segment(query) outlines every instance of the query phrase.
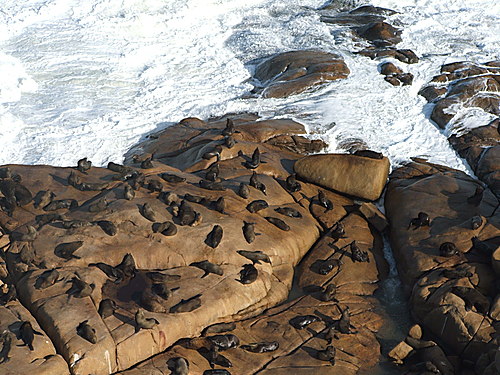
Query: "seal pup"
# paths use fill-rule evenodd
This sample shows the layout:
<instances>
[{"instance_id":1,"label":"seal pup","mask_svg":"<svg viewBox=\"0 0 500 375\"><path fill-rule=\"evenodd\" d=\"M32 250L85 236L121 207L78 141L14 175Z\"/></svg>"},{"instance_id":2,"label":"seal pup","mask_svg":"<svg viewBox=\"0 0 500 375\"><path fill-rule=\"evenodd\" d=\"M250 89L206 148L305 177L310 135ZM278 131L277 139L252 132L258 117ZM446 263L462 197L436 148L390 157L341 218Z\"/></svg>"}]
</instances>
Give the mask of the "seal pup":
<instances>
[{"instance_id":1,"label":"seal pup","mask_svg":"<svg viewBox=\"0 0 500 375\"><path fill-rule=\"evenodd\" d=\"M477 186L474 194L471 196L467 198L467 203L473 206L478 207L481 202L483 198L485 188L481 186Z\"/></svg>"},{"instance_id":2,"label":"seal pup","mask_svg":"<svg viewBox=\"0 0 500 375\"><path fill-rule=\"evenodd\" d=\"M364 251L362 251L357 245L355 240L351 242L350 246L351 254L351 258L353 262L365 262L369 263L370 261L368 254L368 252Z\"/></svg>"},{"instance_id":3,"label":"seal pup","mask_svg":"<svg viewBox=\"0 0 500 375\"><path fill-rule=\"evenodd\" d=\"M189 373L189 363L185 358L181 357L174 357L176 358L171 358L167 363L169 370L171 371L171 375L188 375Z\"/></svg>"},{"instance_id":4,"label":"seal pup","mask_svg":"<svg viewBox=\"0 0 500 375\"><path fill-rule=\"evenodd\" d=\"M250 193L248 186L248 185L242 182L243 183L240 183L238 191L238 195L243 198L246 199L249 197Z\"/></svg>"},{"instance_id":5,"label":"seal pup","mask_svg":"<svg viewBox=\"0 0 500 375\"><path fill-rule=\"evenodd\" d=\"M321 275L326 275L330 273L333 269L337 267L338 269L343 264L341 260L332 258L325 260L319 265L318 272Z\"/></svg>"},{"instance_id":6,"label":"seal pup","mask_svg":"<svg viewBox=\"0 0 500 375\"><path fill-rule=\"evenodd\" d=\"M110 299L103 299L99 304L98 312L102 319L104 319L108 317L113 315L117 307L116 302Z\"/></svg>"},{"instance_id":7,"label":"seal pup","mask_svg":"<svg viewBox=\"0 0 500 375\"><path fill-rule=\"evenodd\" d=\"M249 185L259 190L265 195L267 195L266 190L266 186L261 182L259 180L255 171L253 171L252 175L250 178Z\"/></svg>"},{"instance_id":8,"label":"seal pup","mask_svg":"<svg viewBox=\"0 0 500 375\"><path fill-rule=\"evenodd\" d=\"M10 167L3 167L5 168L0 168L0 179L11 179L12 177L12 171Z\"/></svg>"},{"instance_id":9,"label":"seal pup","mask_svg":"<svg viewBox=\"0 0 500 375\"><path fill-rule=\"evenodd\" d=\"M85 158L78 160L77 165L77 170L81 172L86 174L88 170L90 170L92 165L91 161L87 160L86 156Z\"/></svg>"},{"instance_id":10,"label":"seal pup","mask_svg":"<svg viewBox=\"0 0 500 375\"><path fill-rule=\"evenodd\" d=\"M239 274L240 275L240 279L236 281L238 281L244 285L253 283L257 278L258 276L258 271L253 264L245 264Z\"/></svg>"},{"instance_id":11,"label":"seal pup","mask_svg":"<svg viewBox=\"0 0 500 375\"><path fill-rule=\"evenodd\" d=\"M146 318L143 310L139 308L135 314L136 332L137 332L141 329L151 329L155 326L159 324L159 320L158 322L155 318Z\"/></svg>"},{"instance_id":12,"label":"seal pup","mask_svg":"<svg viewBox=\"0 0 500 375\"><path fill-rule=\"evenodd\" d=\"M34 350L33 346L34 336L35 334L43 336L43 334L34 330L30 322L28 321L23 321L20 326L19 331L19 336L22 341L23 341L23 345L17 345L20 346L28 346L28 347L32 352Z\"/></svg>"},{"instance_id":13,"label":"seal pup","mask_svg":"<svg viewBox=\"0 0 500 375\"><path fill-rule=\"evenodd\" d=\"M215 249L220 243L222 239L223 235L223 230L221 226L216 224L213 228L211 232L207 235L205 242L210 247Z\"/></svg>"},{"instance_id":14,"label":"seal pup","mask_svg":"<svg viewBox=\"0 0 500 375\"><path fill-rule=\"evenodd\" d=\"M271 342L264 342L252 343L240 346L241 349L254 353L263 353L275 351L279 348L279 344L276 340Z\"/></svg>"},{"instance_id":15,"label":"seal pup","mask_svg":"<svg viewBox=\"0 0 500 375\"><path fill-rule=\"evenodd\" d=\"M63 279L59 279L59 274L60 275L57 269L53 269L45 271L40 275L39 275L35 282L35 288L38 289L45 289L53 285L57 282L62 280Z\"/></svg>"},{"instance_id":16,"label":"seal pup","mask_svg":"<svg viewBox=\"0 0 500 375\"><path fill-rule=\"evenodd\" d=\"M301 184L297 181L296 180L296 175L295 173L288 176L285 181L285 188L290 192L297 192L301 190Z\"/></svg>"},{"instance_id":17,"label":"seal pup","mask_svg":"<svg viewBox=\"0 0 500 375\"><path fill-rule=\"evenodd\" d=\"M214 162L208 167L205 174L205 178L206 180L214 182L218 180L218 178L220 171L219 163L218 162Z\"/></svg>"},{"instance_id":18,"label":"seal pup","mask_svg":"<svg viewBox=\"0 0 500 375\"><path fill-rule=\"evenodd\" d=\"M289 323L295 328L299 330L301 330L305 328L310 324L314 322L319 322L321 319L319 317L312 315L305 315L303 316L298 316L291 319L290 319Z\"/></svg>"},{"instance_id":19,"label":"seal pup","mask_svg":"<svg viewBox=\"0 0 500 375\"><path fill-rule=\"evenodd\" d=\"M244 221L244 224L242 228L243 234L246 241L246 242L250 244L251 243L255 240L256 235L255 230L255 224L257 223L251 223Z\"/></svg>"},{"instance_id":20,"label":"seal pup","mask_svg":"<svg viewBox=\"0 0 500 375\"><path fill-rule=\"evenodd\" d=\"M408 227L409 230L412 226L414 230L421 227L426 226L430 227L430 219L428 214L424 212L419 212L416 218L411 219L411 220Z\"/></svg>"},{"instance_id":21,"label":"seal pup","mask_svg":"<svg viewBox=\"0 0 500 375\"><path fill-rule=\"evenodd\" d=\"M88 320L84 320L84 321L80 323L77 327L77 334L86 340L93 344L97 344L97 338L95 329L88 324Z\"/></svg>"},{"instance_id":22,"label":"seal pup","mask_svg":"<svg viewBox=\"0 0 500 375\"><path fill-rule=\"evenodd\" d=\"M101 221L92 222L98 225L106 234L110 236L114 236L116 235L118 230L116 226L113 222L106 220L99 220Z\"/></svg>"},{"instance_id":23,"label":"seal pup","mask_svg":"<svg viewBox=\"0 0 500 375\"><path fill-rule=\"evenodd\" d=\"M101 212L105 210L106 210L108 204L106 199L105 197L101 197L103 198L99 198L96 202L93 203L88 206L88 211L94 213Z\"/></svg>"},{"instance_id":24,"label":"seal pup","mask_svg":"<svg viewBox=\"0 0 500 375\"><path fill-rule=\"evenodd\" d=\"M275 217L265 217L266 220L270 223L274 225L278 228L284 231L288 231L290 230L290 226L287 223L280 219Z\"/></svg>"},{"instance_id":25,"label":"seal pup","mask_svg":"<svg viewBox=\"0 0 500 375\"><path fill-rule=\"evenodd\" d=\"M143 204L141 211L142 215L147 219L153 222L157 221L156 220L156 214L150 203L147 202Z\"/></svg>"},{"instance_id":26,"label":"seal pup","mask_svg":"<svg viewBox=\"0 0 500 375\"><path fill-rule=\"evenodd\" d=\"M63 243L57 245L54 251L55 255L68 261L72 259L81 259L81 257L74 254L77 250L81 248L83 244L83 241L75 241L71 242Z\"/></svg>"},{"instance_id":27,"label":"seal pup","mask_svg":"<svg viewBox=\"0 0 500 375\"><path fill-rule=\"evenodd\" d=\"M45 225L53 222L62 221L64 220L63 216L59 214L55 213L50 213L52 214L48 214L36 215L35 220L39 229Z\"/></svg>"},{"instance_id":28,"label":"seal pup","mask_svg":"<svg viewBox=\"0 0 500 375\"><path fill-rule=\"evenodd\" d=\"M456 255L460 253L458 249L454 243L450 242L445 242L440 245L439 250L440 256L446 257L450 257Z\"/></svg>"},{"instance_id":29,"label":"seal pup","mask_svg":"<svg viewBox=\"0 0 500 375\"><path fill-rule=\"evenodd\" d=\"M345 229L342 223L341 222L337 222L329 234L334 240L335 242L342 238L346 238L344 237L345 233Z\"/></svg>"},{"instance_id":30,"label":"seal pup","mask_svg":"<svg viewBox=\"0 0 500 375\"><path fill-rule=\"evenodd\" d=\"M471 228L472 230L476 230L482 226L483 222L483 220L481 216L476 216L478 215L471 217Z\"/></svg>"},{"instance_id":31,"label":"seal pup","mask_svg":"<svg viewBox=\"0 0 500 375\"><path fill-rule=\"evenodd\" d=\"M2 348L0 352L0 365L9 361L11 357L9 357L10 351L12 347L12 342L14 335L9 331L5 331L1 334L0 339L0 343L2 344Z\"/></svg>"},{"instance_id":32,"label":"seal pup","mask_svg":"<svg viewBox=\"0 0 500 375\"><path fill-rule=\"evenodd\" d=\"M38 192L34 199L35 203L34 202L34 207L38 209L43 208L51 203L55 196L55 195L52 191L48 190L43 190Z\"/></svg>"},{"instance_id":33,"label":"seal pup","mask_svg":"<svg viewBox=\"0 0 500 375\"><path fill-rule=\"evenodd\" d=\"M238 250L237 253L253 262L253 264L261 264L260 261L271 264L271 262L269 256L261 251L256 251Z\"/></svg>"},{"instance_id":34,"label":"seal pup","mask_svg":"<svg viewBox=\"0 0 500 375\"><path fill-rule=\"evenodd\" d=\"M335 360L336 350L334 346L329 345L326 349L318 351L316 356L318 360L330 362L332 366L335 365Z\"/></svg>"},{"instance_id":35,"label":"seal pup","mask_svg":"<svg viewBox=\"0 0 500 375\"><path fill-rule=\"evenodd\" d=\"M154 223L153 226L153 232L156 233L160 233L164 235L165 236L173 236L178 233L177 232L177 227L173 222L167 221L163 223Z\"/></svg>"},{"instance_id":36,"label":"seal pup","mask_svg":"<svg viewBox=\"0 0 500 375\"><path fill-rule=\"evenodd\" d=\"M333 209L333 204L330 199L327 198L326 195L323 190L318 190L318 200L321 206L325 207L325 212L326 212Z\"/></svg>"},{"instance_id":37,"label":"seal pup","mask_svg":"<svg viewBox=\"0 0 500 375\"><path fill-rule=\"evenodd\" d=\"M205 261L194 262L189 265L193 266L198 268L204 271L204 274L200 277L203 278L207 276L211 273L221 276L223 275L223 271L222 267L216 264L212 263L207 260L203 260Z\"/></svg>"},{"instance_id":38,"label":"seal pup","mask_svg":"<svg viewBox=\"0 0 500 375\"><path fill-rule=\"evenodd\" d=\"M220 197L214 202L213 203L213 207L215 210L216 211L222 214L225 214L225 202L224 197Z\"/></svg>"},{"instance_id":39,"label":"seal pup","mask_svg":"<svg viewBox=\"0 0 500 375\"><path fill-rule=\"evenodd\" d=\"M171 313L178 313L189 312L193 311L197 309L201 306L201 300L200 298L201 294L198 294L186 300L182 299L177 305L171 307L169 311Z\"/></svg>"},{"instance_id":40,"label":"seal pup","mask_svg":"<svg viewBox=\"0 0 500 375\"><path fill-rule=\"evenodd\" d=\"M280 207L275 209L275 212L277 212L282 215L294 218L302 218L302 214L297 210L293 208L289 207Z\"/></svg>"},{"instance_id":41,"label":"seal pup","mask_svg":"<svg viewBox=\"0 0 500 375\"><path fill-rule=\"evenodd\" d=\"M246 161L244 164L245 167L249 169L255 169L259 166L261 161L260 152L259 148L257 147L254 151L253 153L250 161Z\"/></svg>"},{"instance_id":42,"label":"seal pup","mask_svg":"<svg viewBox=\"0 0 500 375\"><path fill-rule=\"evenodd\" d=\"M80 178L75 172L76 171L71 171L67 179L68 184L71 186L76 187L81 183L81 179Z\"/></svg>"},{"instance_id":43,"label":"seal pup","mask_svg":"<svg viewBox=\"0 0 500 375\"><path fill-rule=\"evenodd\" d=\"M161 178L167 182L176 184L178 183L185 182L186 180L186 178L178 176L174 174L168 173L162 173L160 176Z\"/></svg>"},{"instance_id":44,"label":"seal pup","mask_svg":"<svg viewBox=\"0 0 500 375\"><path fill-rule=\"evenodd\" d=\"M264 200L255 200L253 201L246 206L247 210L252 213L255 213L261 210L269 207L268 203Z\"/></svg>"},{"instance_id":45,"label":"seal pup","mask_svg":"<svg viewBox=\"0 0 500 375\"><path fill-rule=\"evenodd\" d=\"M222 355L217 351L216 347L212 347L208 352L208 358L209 363L213 370L214 365L218 365L222 367L232 367L232 365L231 361Z\"/></svg>"},{"instance_id":46,"label":"seal pup","mask_svg":"<svg viewBox=\"0 0 500 375\"><path fill-rule=\"evenodd\" d=\"M384 154L370 150L356 150L354 153L354 155L358 156L365 157L373 159L382 159Z\"/></svg>"}]
</instances>

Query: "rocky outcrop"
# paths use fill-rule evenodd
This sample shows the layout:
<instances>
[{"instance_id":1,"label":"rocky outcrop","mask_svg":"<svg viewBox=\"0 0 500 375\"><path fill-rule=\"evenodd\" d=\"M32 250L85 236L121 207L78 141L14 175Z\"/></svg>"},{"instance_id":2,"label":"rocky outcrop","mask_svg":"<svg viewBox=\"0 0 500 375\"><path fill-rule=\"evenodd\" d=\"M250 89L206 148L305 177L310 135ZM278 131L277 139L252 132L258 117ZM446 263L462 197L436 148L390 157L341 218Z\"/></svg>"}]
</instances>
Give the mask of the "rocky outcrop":
<instances>
[{"instance_id":1,"label":"rocky outcrop","mask_svg":"<svg viewBox=\"0 0 500 375\"><path fill-rule=\"evenodd\" d=\"M297 94L316 86L323 84L330 81L346 78L350 72L342 57L336 54L319 51L290 51L265 58L256 65L253 77L255 81L253 93L261 95L266 98L282 98Z\"/></svg>"},{"instance_id":2,"label":"rocky outcrop","mask_svg":"<svg viewBox=\"0 0 500 375\"><path fill-rule=\"evenodd\" d=\"M493 302L498 299L499 293L494 255L500 244L498 233L500 218L498 211L499 201L489 189L478 190L481 186L478 181L456 170L419 161L415 161L393 172L387 190L385 200L386 212L390 225L390 239L400 274L410 296L411 312L417 320L452 353L460 357L458 368L476 367L476 374L482 374L492 361L478 360L498 348L498 322Z\"/></svg>"}]
</instances>

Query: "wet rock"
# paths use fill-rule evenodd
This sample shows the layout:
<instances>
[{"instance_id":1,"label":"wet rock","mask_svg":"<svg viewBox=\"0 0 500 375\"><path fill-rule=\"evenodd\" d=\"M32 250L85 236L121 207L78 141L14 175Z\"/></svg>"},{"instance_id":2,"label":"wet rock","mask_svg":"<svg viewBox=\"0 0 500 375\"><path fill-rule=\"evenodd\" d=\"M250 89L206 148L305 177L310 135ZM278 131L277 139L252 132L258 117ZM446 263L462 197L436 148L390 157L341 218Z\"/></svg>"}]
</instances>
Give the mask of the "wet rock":
<instances>
[{"instance_id":1,"label":"wet rock","mask_svg":"<svg viewBox=\"0 0 500 375\"><path fill-rule=\"evenodd\" d=\"M356 29L357 34L363 38L367 39L373 43L377 46L384 46L393 45L401 42L401 31L389 24L382 21L367 24Z\"/></svg>"}]
</instances>

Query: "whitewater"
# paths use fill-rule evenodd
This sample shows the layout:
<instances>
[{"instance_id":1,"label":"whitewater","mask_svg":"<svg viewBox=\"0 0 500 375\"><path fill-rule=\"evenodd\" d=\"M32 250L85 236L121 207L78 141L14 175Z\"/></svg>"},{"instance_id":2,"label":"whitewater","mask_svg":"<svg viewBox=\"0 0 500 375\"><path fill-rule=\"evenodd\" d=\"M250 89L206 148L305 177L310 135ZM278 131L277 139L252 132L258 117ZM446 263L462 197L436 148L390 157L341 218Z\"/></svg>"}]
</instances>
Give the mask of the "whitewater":
<instances>
[{"instance_id":1,"label":"whitewater","mask_svg":"<svg viewBox=\"0 0 500 375\"><path fill-rule=\"evenodd\" d=\"M189 116L205 119L231 112L255 112L265 118L282 117L292 118L306 125L310 137L324 139L329 145L328 152L345 152L351 144L362 141L371 149L384 153L395 166L413 157L424 157L431 161L470 172L466 164L450 147L447 140L453 129L439 130L429 119L429 105L416 93L438 72L441 64L463 60L484 62L500 58L500 3L495 0L399 0L374 0L370 4L399 11L388 20L403 30L401 48L410 48L421 58L419 63L410 65L394 62L415 76L412 86L392 87L376 69L380 62L352 53L365 47L362 41L354 41L348 28L320 22L324 0L290 0L286 2L274 0L88 0L1 0L0 12L0 165L13 163L70 166L83 157L89 157L95 165L102 166L111 161L122 162L125 153L147 135ZM253 60L271 54L299 49L318 49L341 54L352 72L347 79L327 84L318 89L285 99L248 98ZM492 118L477 108L458 113L468 128L484 125ZM368 3L352 1L356 6Z\"/></svg>"}]
</instances>

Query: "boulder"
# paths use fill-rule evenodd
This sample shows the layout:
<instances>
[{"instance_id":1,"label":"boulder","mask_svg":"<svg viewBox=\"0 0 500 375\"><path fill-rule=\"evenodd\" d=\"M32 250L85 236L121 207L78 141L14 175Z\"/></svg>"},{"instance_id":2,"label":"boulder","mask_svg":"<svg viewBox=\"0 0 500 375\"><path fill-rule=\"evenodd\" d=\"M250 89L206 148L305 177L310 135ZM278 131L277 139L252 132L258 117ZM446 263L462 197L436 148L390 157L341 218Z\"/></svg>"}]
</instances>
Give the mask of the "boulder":
<instances>
[{"instance_id":1,"label":"boulder","mask_svg":"<svg viewBox=\"0 0 500 375\"><path fill-rule=\"evenodd\" d=\"M378 46L384 46L398 44L401 40L401 31L393 26L383 21L369 23L356 29L357 34L363 38L367 39L373 43Z\"/></svg>"},{"instance_id":2,"label":"boulder","mask_svg":"<svg viewBox=\"0 0 500 375\"><path fill-rule=\"evenodd\" d=\"M383 190L387 180L390 165L389 160L385 157L378 159L354 155L342 154L323 154L307 156L297 161L294 166L294 169L299 176L304 179L311 182L336 191L368 200L375 200L379 198Z\"/></svg>"}]
</instances>

